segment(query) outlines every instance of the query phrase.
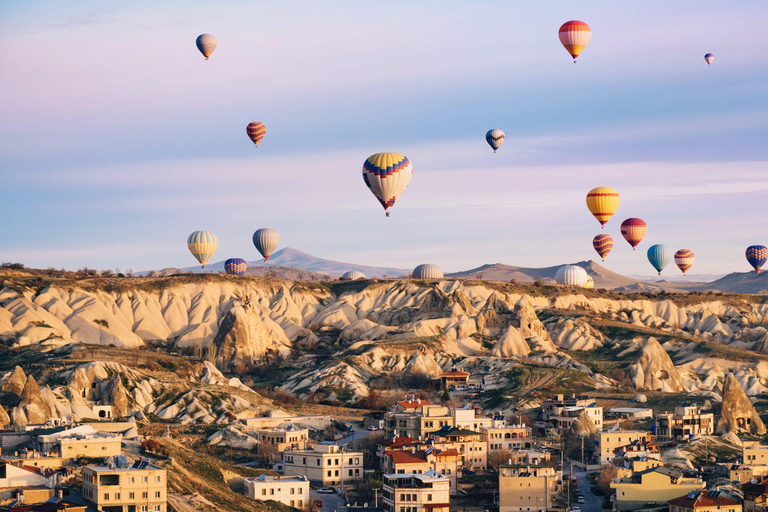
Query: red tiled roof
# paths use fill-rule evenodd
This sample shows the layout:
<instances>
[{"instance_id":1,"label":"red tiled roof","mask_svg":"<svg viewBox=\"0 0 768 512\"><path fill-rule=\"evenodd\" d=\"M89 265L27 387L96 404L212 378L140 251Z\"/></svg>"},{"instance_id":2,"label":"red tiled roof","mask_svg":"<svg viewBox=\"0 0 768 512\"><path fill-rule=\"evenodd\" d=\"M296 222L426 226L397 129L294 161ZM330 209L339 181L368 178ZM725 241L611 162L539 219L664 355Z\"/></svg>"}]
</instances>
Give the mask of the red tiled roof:
<instances>
[{"instance_id":1,"label":"red tiled roof","mask_svg":"<svg viewBox=\"0 0 768 512\"><path fill-rule=\"evenodd\" d=\"M443 451L439 453L437 453L437 456L458 456L459 452L455 449L451 448L453 449L448 449Z\"/></svg>"},{"instance_id":2,"label":"red tiled roof","mask_svg":"<svg viewBox=\"0 0 768 512\"><path fill-rule=\"evenodd\" d=\"M393 439L388 439L379 443L380 446L391 447L399 447L409 445L418 444L420 441L417 439L405 436L400 438L399 436Z\"/></svg>"},{"instance_id":3,"label":"red tiled roof","mask_svg":"<svg viewBox=\"0 0 768 512\"><path fill-rule=\"evenodd\" d=\"M409 451L392 451L387 454L391 457L394 464L424 463L427 461L425 452L419 451L413 453Z\"/></svg>"},{"instance_id":4,"label":"red tiled roof","mask_svg":"<svg viewBox=\"0 0 768 512\"><path fill-rule=\"evenodd\" d=\"M759 495L768 494L768 479L764 479L756 483L747 482L742 484L741 488L743 492L755 495Z\"/></svg>"},{"instance_id":5,"label":"red tiled roof","mask_svg":"<svg viewBox=\"0 0 768 512\"><path fill-rule=\"evenodd\" d=\"M444 372L441 376L442 377L458 377L469 376L471 372L467 372L458 370L453 370L448 372Z\"/></svg>"},{"instance_id":6,"label":"red tiled roof","mask_svg":"<svg viewBox=\"0 0 768 512\"><path fill-rule=\"evenodd\" d=\"M420 402L415 401L403 400L396 402L402 407L408 409L416 409L421 407L425 405L431 405L431 403L422 399Z\"/></svg>"},{"instance_id":7,"label":"red tiled roof","mask_svg":"<svg viewBox=\"0 0 768 512\"><path fill-rule=\"evenodd\" d=\"M721 506L730 506L738 504L738 502L724 496L720 496L716 498L708 497L705 490L696 497L698 498L690 498L687 496L676 498L668 501L669 504L681 507L696 509L698 508Z\"/></svg>"}]
</instances>

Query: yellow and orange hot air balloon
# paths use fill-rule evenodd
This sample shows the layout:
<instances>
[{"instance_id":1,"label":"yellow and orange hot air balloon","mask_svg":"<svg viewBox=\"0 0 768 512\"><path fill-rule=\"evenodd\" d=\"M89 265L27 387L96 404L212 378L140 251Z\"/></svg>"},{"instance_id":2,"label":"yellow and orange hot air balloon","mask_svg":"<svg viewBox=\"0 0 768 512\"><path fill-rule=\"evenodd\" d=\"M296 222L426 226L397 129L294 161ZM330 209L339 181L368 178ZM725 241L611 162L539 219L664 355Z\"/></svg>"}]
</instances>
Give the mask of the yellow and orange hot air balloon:
<instances>
[{"instance_id":1,"label":"yellow and orange hot air balloon","mask_svg":"<svg viewBox=\"0 0 768 512\"><path fill-rule=\"evenodd\" d=\"M573 58L574 64L591 39L591 31L588 25L581 21L574 20L564 23L559 30L559 38L561 43Z\"/></svg>"},{"instance_id":2,"label":"yellow and orange hot air balloon","mask_svg":"<svg viewBox=\"0 0 768 512\"><path fill-rule=\"evenodd\" d=\"M617 210L620 203L620 196L616 190L608 187L598 187L589 191L586 198L586 203L590 211L603 227Z\"/></svg>"},{"instance_id":3,"label":"yellow and orange hot air balloon","mask_svg":"<svg viewBox=\"0 0 768 512\"><path fill-rule=\"evenodd\" d=\"M599 254L603 261L605 261L605 257L609 254L612 249L614 245L613 238L609 235L604 233L598 235L594 237L593 242L593 246L597 253Z\"/></svg>"},{"instance_id":4,"label":"yellow and orange hot air balloon","mask_svg":"<svg viewBox=\"0 0 768 512\"><path fill-rule=\"evenodd\" d=\"M676 264L681 271L685 275L690 268L693 264L695 260L695 255L691 250L685 249L679 249L674 255L674 260Z\"/></svg>"},{"instance_id":5,"label":"yellow and orange hot air balloon","mask_svg":"<svg viewBox=\"0 0 768 512\"><path fill-rule=\"evenodd\" d=\"M263 123L259 122L252 122L247 125L246 130L248 136L252 141L256 148L264 137L266 133L266 127Z\"/></svg>"}]
</instances>

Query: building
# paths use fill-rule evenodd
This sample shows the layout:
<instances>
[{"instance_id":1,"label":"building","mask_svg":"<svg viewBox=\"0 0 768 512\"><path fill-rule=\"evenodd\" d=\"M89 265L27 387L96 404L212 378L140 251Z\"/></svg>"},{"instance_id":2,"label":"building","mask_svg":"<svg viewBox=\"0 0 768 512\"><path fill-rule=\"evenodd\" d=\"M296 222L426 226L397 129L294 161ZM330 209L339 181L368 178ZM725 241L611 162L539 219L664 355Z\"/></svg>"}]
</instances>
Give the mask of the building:
<instances>
[{"instance_id":1,"label":"building","mask_svg":"<svg viewBox=\"0 0 768 512\"><path fill-rule=\"evenodd\" d=\"M494 422L491 417L479 415L478 410L469 405L467 405L461 408L454 408L449 410L453 418L453 426L457 428L478 431L492 426Z\"/></svg>"},{"instance_id":2,"label":"building","mask_svg":"<svg viewBox=\"0 0 768 512\"><path fill-rule=\"evenodd\" d=\"M693 491L685 496L673 499L668 501L669 507L669 512L742 512L742 504L734 500L722 495L722 491L716 490L707 491L703 490L700 491Z\"/></svg>"},{"instance_id":3,"label":"building","mask_svg":"<svg viewBox=\"0 0 768 512\"><path fill-rule=\"evenodd\" d=\"M676 407L674 413L662 413L657 415L655 421L656 429L655 433L657 442L661 443L687 440L698 435L712 435L714 431L714 413L702 413L699 406L691 403L684 403L680 406Z\"/></svg>"},{"instance_id":4,"label":"building","mask_svg":"<svg viewBox=\"0 0 768 512\"><path fill-rule=\"evenodd\" d=\"M68 495L65 499L60 493L58 496L53 496L41 502L32 501L28 499L28 493L23 493L15 500L4 506L0 506L0 512L86 512L88 507L86 503L74 503Z\"/></svg>"},{"instance_id":5,"label":"building","mask_svg":"<svg viewBox=\"0 0 768 512\"><path fill-rule=\"evenodd\" d=\"M114 465L106 466L89 466L83 468L83 497L96 505L99 510L105 512L167 512L167 471L144 460L138 460L132 466L118 467Z\"/></svg>"},{"instance_id":6,"label":"building","mask_svg":"<svg viewBox=\"0 0 768 512\"><path fill-rule=\"evenodd\" d=\"M432 472L424 474L384 474L383 479L383 511L388 512L450 512L450 487L448 479Z\"/></svg>"},{"instance_id":7,"label":"building","mask_svg":"<svg viewBox=\"0 0 768 512\"><path fill-rule=\"evenodd\" d=\"M56 472L50 469L33 467L24 465L14 465L7 463L2 463L0 466L0 489L10 489L28 487L42 487L53 488L57 482Z\"/></svg>"},{"instance_id":8,"label":"building","mask_svg":"<svg viewBox=\"0 0 768 512\"><path fill-rule=\"evenodd\" d=\"M461 468L467 470L484 471L487 466L487 444L482 433L464 429L446 426L429 434L430 440L431 438L437 447L438 445L444 449L454 449L459 453Z\"/></svg>"},{"instance_id":9,"label":"building","mask_svg":"<svg viewBox=\"0 0 768 512\"><path fill-rule=\"evenodd\" d=\"M609 486L616 491L615 506L618 510L632 510L640 508L647 503L664 503L675 498L681 497L704 488L705 484L700 478L684 478L680 470L666 467L659 466L635 473L627 478L616 478Z\"/></svg>"},{"instance_id":10,"label":"building","mask_svg":"<svg viewBox=\"0 0 768 512\"><path fill-rule=\"evenodd\" d=\"M432 472L448 479L450 487L450 493L455 494L458 489L458 481L461 459L456 449L441 450L430 446L425 450L390 450L386 452L384 463L384 473L395 474L426 474Z\"/></svg>"},{"instance_id":11,"label":"building","mask_svg":"<svg viewBox=\"0 0 768 512\"><path fill-rule=\"evenodd\" d=\"M499 512L530 512L551 509L554 499L559 489L558 483L561 479L561 474L551 465L508 465L500 466L499 473Z\"/></svg>"},{"instance_id":12,"label":"building","mask_svg":"<svg viewBox=\"0 0 768 512\"><path fill-rule=\"evenodd\" d=\"M301 509L308 507L310 498L310 484L308 479L302 476L274 476L262 475L256 478L248 478L244 479L245 494L252 499L264 501L273 500L289 506Z\"/></svg>"},{"instance_id":13,"label":"building","mask_svg":"<svg viewBox=\"0 0 768 512\"><path fill-rule=\"evenodd\" d=\"M444 372L439 378L441 383L441 388L444 390L452 390L460 387L464 388L469 384L470 373L465 371L457 370L455 368L448 372Z\"/></svg>"},{"instance_id":14,"label":"building","mask_svg":"<svg viewBox=\"0 0 768 512\"><path fill-rule=\"evenodd\" d=\"M310 449L287 451L281 453L283 471L286 476L303 476L313 483L323 486L340 486L363 478L363 452L343 452L339 446L329 443L321 443L313 446Z\"/></svg>"},{"instance_id":15,"label":"building","mask_svg":"<svg viewBox=\"0 0 768 512\"><path fill-rule=\"evenodd\" d=\"M293 450L301 450L306 449L309 439L309 430L305 428L293 428L290 426L282 428L258 429L254 431L254 435L258 440L261 446L267 448L276 454L284 451Z\"/></svg>"},{"instance_id":16,"label":"building","mask_svg":"<svg viewBox=\"0 0 768 512\"><path fill-rule=\"evenodd\" d=\"M521 466L525 465L538 466L543 466L548 464L551 460L551 453L546 451L542 451L530 449L525 450L520 450L510 453L508 465L516 465Z\"/></svg>"},{"instance_id":17,"label":"building","mask_svg":"<svg viewBox=\"0 0 768 512\"><path fill-rule=\"evenodd\" d=\"M748 465L768 465L768 446L761 445L759 441L743 441L742 444L743 448L742 452L743 456L743 464Z\"/></svg>"},{"instance_id":18,"label":"building","mask_svg":"<svg viewBox=\"0 0 768 512\"><path fill-rule=\"evenodd\" d=\"M615 456L619 458L629 459L640 458L644 458L649 456L658 457L660 451L658 446L654 441L635 440L628 444L617 448L614 451Z\"/></svg>"},{"instance_id":19,"label":"building","mask_svg":"<svg viewBox=\"0 0 768 512\"><path fill-rule=\"evenodd\" d=\"M296 416L278 409L267 411L266 416L239 419L241 423L248 427L259 429L282 428L292 425L295 427L299 425L319 429L327 428L331 423L331 418L327 415L306 415Z\"/></svg>"},{"instance_id":20,"label":"building","mask_svg":"<svg viewBox=\"0 0 768 512\"><path fill-rule=\"evenodd\" d=\"M484 428L490 427L495 423L492 418L478 414L478 410L469 405L459 408L449 408L413 398L397 402L393 408L384 414L384 429L387 436L395 436L411 437L419 439L425 439L429 433L444 427L454 427L478 431Z\"/></svg>"},{"instance_id":21,"label":"building","mask_svg":"<svg viewBox=\"0 0 768 512\"><path fill-rule=\"evenodd\" d=\"M594 453L600 464L605 464L610 462L616 455L616 449L635 442L649 442L652 438L651 432L640 430L626 430L618 429L610 431L600 431L595 434L595 446Z\"/></svg>"},{"instance_id":22,"label":"building","mask_svg":"<svg viewBox=\"0 0 768 512\"><path fill-rule=\"evenodd\" d=\"M649 418L653 418L653 409L649 408L638 408L621 407L609 409L606 415L606 419L630 419L635 420Z\"/></svg>"},{"instance_id":23,"label":"building","mask_svg":"<svg viewBox=\"0 0 768 512\"><path fill-rule=\"evenodd\" d=\"M523 424L513 425L508 425L504 424L500 426L485 427L481 430L484 435L488 446L487 451L489 452L505 450L519 450L531 448L533 441L532 432L532 428Z\"/></svg>"},{"instance_id":24,"label":"building","mask_svg":"<svg viewBox=\"0 0 768 512\"><path fill-rule=\"evenodd\" d=\"M744 499L743 507L745 512L765 512L768 508L768 478L763 478L761 479L754 479L749 482L743 483L741 485L741 489L743 493Z\"/></svg>"},{"instance_id":25,"label":"building","mask_svg":"<svg viewBox=\"0 0 768 512\"><path fill-rule=\"evenodd\" d=\"M99 431L89 425L81 425L76 427L47 434L37 434L37 446L39 451L43 453L55 453L63 459L109 457L121 454L122 435Z\"/></svg>"},{"instance_id":26,"label":"building","mask_svg":"<svg viewBox=\"0 0 768 512\"><path fill-rule=\"evenodd\" d=\"M588 415L592 420L597 431L603 430L603 408L597 405L592 398L585 396L580 396L572 395L570 398L560 394L551 399L547 399L542 402L541 411L543 421L549 423L562 432L570 429L572 423L581 415L582 411L586 410Z\"/></svg>"}]
</instances>

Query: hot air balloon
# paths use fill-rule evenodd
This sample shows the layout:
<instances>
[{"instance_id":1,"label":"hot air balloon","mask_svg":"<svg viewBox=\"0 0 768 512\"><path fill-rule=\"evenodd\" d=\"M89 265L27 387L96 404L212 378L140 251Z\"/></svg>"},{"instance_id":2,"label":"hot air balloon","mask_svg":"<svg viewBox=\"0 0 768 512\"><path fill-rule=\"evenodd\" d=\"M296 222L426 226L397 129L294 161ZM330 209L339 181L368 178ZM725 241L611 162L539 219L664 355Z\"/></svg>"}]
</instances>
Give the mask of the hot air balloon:
<instances>
[{"instance_id":1,"label":"hot air balloon","mask_svg":"<svg viewBox=\"0 0 768 512\"><path fill-rule=\"evenodd\" d=\"M591 38L591 31L588 25L581 21L574 20L564 23L559 30L559 38L561 43L573 58L574 64L580 54L588 44Z\"/></svg>"},{"instance_id":2,"label":"hot air balloon","mask_svg":"<svg viewBox=\"0 0 768 512\"><path fill-rule=\"evenodd\" d=\"M768 250L765 246L759 245L754 245L748 247L746 251L746 257L748 261L753 267L758 275L759 274L761 267L765 264L768 259Z\"/></svg>"},{"instance_id":3,"label":"hot air balloon","mask_svg":"<svg viewBox=\"0 0 768 512\"><path fill-rule=\"evenodd\" d=\"M217 46L217 42L216 38L212 35L208 34L201 34L196 40L196 44L198 49L204 56L207 61Z\"/></svg>"},{"instance_id":4,"label":"hot air balloon","mask_svg":"<svg viewBox=\"0 0 768 512\"><path fill-rule=\"evenodd\" d=\"M582 287L586 284L589 277L585 269L576 265L567 265L558 269L555 276L555 280L559 285L578 286Z\"/></svg>"},{"instance_id":5,"label":"hot air balloon","mask_svg":"<svg viewBox=\"0 0 768 512\"><path fill-rule=\"evenodd\" d=\"M486 136L486 140L491 147L496 154L497 149L502 145L505 139L505 135L503 131L498 129L492 129L487 132Z\"/></svg>"},{"instance_id":6,"label":"hot air balloon","mask_svg":"<svg viewBox=\"0 0 768 512\"><path fill-rule=\"evenodd\" d=\"M710 65L714 60L714 55L711 53L707 53L704 57L707 64Z\"/></svg>"},{"instance_id":7,"label":"hot air balloon","mask_svg":"<svg viewBox=\"0 0 768 512\"><path fill-rule=\"evenodd\" d=\"M252 122L247 125L246 131L248 136L254 143L255 147L258 147L259 142L263 139L266 133L266 127L263 123L259 122Z\"/></svg>"},{"instance_id":8,"label":"hot air balloon","mask_svg":"<svg viewBox=\"0 0 768 512\"><path fill-rule=\"evenodd\" d=\"M257 249L262 255L267 262L269 257L279 244L279 235L275 230L268 228L261 228L254 232L253 237L253 243Z\"/></svg>"},{"instance_id":9,"label":"hot air balloon","mask_svg":"<svg viewBox=\"0 0 768 512\"><path fill-rule=\"evenodd\" d=\"M226 274L237 275L245 275L247 268L247 263L244 259L238 258L230 258L225 261L224 266Z\"/></svg>"},{"instance_id":10,"label":"hot air balloon","mask_svg":"<svg viewBox=\"0 0 768 512\"><path fill-rule=\"evenodd\" d=\"M421 264L416 267L412 273L412 277L418 279L430 280L441 279L443 278L443 273L441 269L436 265L432 264Z\"/></svg>"},{"instance_id":11,"label":"hot air balloon","mask_svg":"<svg viewBox=\"0 0 768 512\"><path fill-rule=\"evenodd\" d=\"M362 272L353 270L347 272L343 274L342 278L349 280L352 280L365 279L365 275Z\"/></svg>"},{"instance_id":12,"label":"hot air balloon","mask_svg":"<svg viewBox=\"0 0 768 512\"><path fill-rule=\"evenodd\" d=\"M643 239L647 231L647 224L642 219L636 218L628 218L621 225L621 234L634 249Z\"/></svg>"},{"instance_id":13,"label":"hot air balloon","mask_svg":"<svg viewBox=\"0 0 768 512\"><path fill-rule=\"evenodd\" d=\"M586 281L583 286L583 288L588 289L594 289L595 285L593 278L590 276L588 276Z\"/></svg>"},{"instance_id":14,"label":"hot air balloon","mask_svg":"<svg viewBox=\"0 0 768 512\"><path fill-rule=\"evenodd\" d=\"M590 211L603 227L617 210L620 203L620 196L616 190L608 187L598 187L589 191L586 197L586 203Z\"/></svg>"},{"instance_id":15,"label":"hot air balloon","mask_svg":"<svg viewBox=\"0 0 768 512\"><path fill-rule=\"evenodd\" d=\"M613 239L610 235L604 234L599 234L593 238L593 246L604 262L606 256L609 254L613 247L614 243Z\"/></svg>"},{"instance_id":16,"label":"hot air balloon","mask_svg":"<svg viewBox=\"0 0 768 512\"><path fill-rule=\"evenodd\" d=\"M682 249L677 251L674 255L674 260L678 268L683 272L684 276L693 264L695 260L695 254L690 250L686 249Z\"/></svg>"},{"instance_id":17,"label":"hot air balloon","mask_svg":"<svg viewBox=\"0 0 768 512\"><path fill-rule=\"evenodd\" d=\"M190 251L195 258L201 263L203 269L208 261L213 255L217 249L218 243L217 237L212 233L208 231L194 231L188 238L187 244Z\"/></svg>"},{"instance_id":18,"label":"hot air balloon","mask_svg":"<svg viewBox=\"0 0 768 512\"><path fill-rule=\"evenodd\" d=\"M647 256L649 261L658 272L661 276L661 272L669 262L672 256L671 252L665 245L657 244L650 247L647 252Z\"/></svg>"},{"instance_id":19,"label":"hot air balloon","mask_svg":"<svg viewBox=\"0 0 768 512\"><path fill-rule=\"evenodd\" d=\"M379 201L385 210L386 217L390 216L389 208L393 206L398 198L406 188L412 176L413 172L411 164L407 157L398 153L377 153L369 157L365 162L363 168L363 178L366 185Z\"/></svg>"}]
</instances>

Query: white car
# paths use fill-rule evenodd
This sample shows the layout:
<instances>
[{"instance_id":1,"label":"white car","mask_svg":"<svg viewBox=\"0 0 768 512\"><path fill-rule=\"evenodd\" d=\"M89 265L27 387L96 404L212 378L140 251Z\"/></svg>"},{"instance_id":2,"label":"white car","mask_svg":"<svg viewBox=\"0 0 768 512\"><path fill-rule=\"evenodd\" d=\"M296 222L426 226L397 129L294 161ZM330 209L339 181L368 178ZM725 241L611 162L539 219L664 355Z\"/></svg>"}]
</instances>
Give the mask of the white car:
<instances>
[{"instance_id":1,"label":"white car","mask_svg":"<svg viewBox=\"0 0 768 512\"><path fill-rule=\"evenodd\" d=\"M379 429L375 426L370 426L366 428L370 431L376 431Z\"/></svg>"},{"instance_id":2,"label":"white car","mask_svg":"<svg viewBox=\"0 0 768 512\"><path fill-rule=\"evenodd\" d=\"M332 489L326 488L321 488L317 490L317 493L324 494L334 494L334 492Z\"/></svg>"}]
</instances>

